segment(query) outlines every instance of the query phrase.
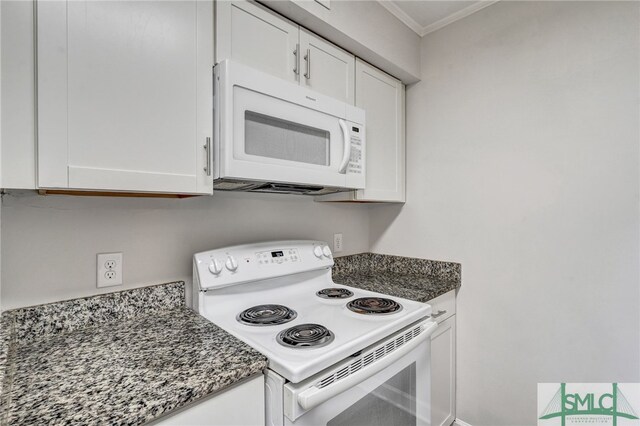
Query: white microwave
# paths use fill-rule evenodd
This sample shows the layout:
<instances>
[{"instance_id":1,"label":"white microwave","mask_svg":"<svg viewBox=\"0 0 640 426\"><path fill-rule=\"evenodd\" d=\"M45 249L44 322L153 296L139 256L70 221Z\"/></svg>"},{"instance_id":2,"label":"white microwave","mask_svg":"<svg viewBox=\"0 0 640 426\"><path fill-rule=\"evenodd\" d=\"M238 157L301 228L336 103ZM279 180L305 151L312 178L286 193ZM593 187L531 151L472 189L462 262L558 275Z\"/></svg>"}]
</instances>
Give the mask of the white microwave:
<instances>
[{"instance_id":1,"label":"white microwave","mask_svg":"<svg viewBox=\"0 0 640 426\"><path fill-rule=\"evenodd\" d=\"M226 60L214 66L214 106L213 175L215 190L291 193L311 195L321 195L365 187L365 114L364 110L230 60Z\"/></svg>"}]
</instances>

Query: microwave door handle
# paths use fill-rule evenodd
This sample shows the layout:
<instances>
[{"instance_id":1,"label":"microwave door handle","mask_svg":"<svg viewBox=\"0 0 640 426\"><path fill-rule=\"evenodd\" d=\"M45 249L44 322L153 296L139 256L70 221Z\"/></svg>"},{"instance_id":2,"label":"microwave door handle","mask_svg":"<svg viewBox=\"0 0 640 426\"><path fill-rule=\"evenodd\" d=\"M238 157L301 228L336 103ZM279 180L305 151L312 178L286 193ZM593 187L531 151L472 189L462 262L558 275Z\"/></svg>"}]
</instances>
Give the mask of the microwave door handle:
<instances>
[{"instance_id":1,"label":"microwave door handle","mask_svg":"<svg viewBox=\"0 0 640 426\"><path fill-rule=\"evenodd\" d=\"M341 174L346 174L346 170L348 165L351 153L351 148L350 135L345 120L339 119L339 124L343 134L344 144L344 151L343 156L338 172Z\"/></svg>"},{"instance_id":2,"label":"microwave door handle","mask_svg":"<svg viewBox=\"0 0 640 426\"><path fill-rule=\"evenodd\" d=\"M297 395L297 402L303 409L308 410L351 388L376 374L401 358L423 342L428 340L438 326L436 322L427 322L425 325L425 330L419 335L391 353L352 374L329 385L323 388L319 388L315 386L306 389Z\"/></svg>"}]
</instances>

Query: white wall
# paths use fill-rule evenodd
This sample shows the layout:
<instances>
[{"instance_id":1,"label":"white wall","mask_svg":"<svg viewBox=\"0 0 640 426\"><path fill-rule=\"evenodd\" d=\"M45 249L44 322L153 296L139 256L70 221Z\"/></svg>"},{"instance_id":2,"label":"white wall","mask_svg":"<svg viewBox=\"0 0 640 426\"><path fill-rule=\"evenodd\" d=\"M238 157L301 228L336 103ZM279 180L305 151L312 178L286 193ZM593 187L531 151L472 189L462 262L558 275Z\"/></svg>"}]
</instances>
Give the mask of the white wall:
<instances>
[{"instance_id":1,"label":"white wall","mask_svg":"<svg viewBox=\"0 0 640 426\"><path fill-rule=\"evenodd\" d=\"M458 301L458 418L475 425L536 425L536 383L541 382L640 382L639 187L639 4L630 2L500 2L422 39L422 82L409 88L407 96L407 204L402 208L393 206L371 209L371 244L377 252L458 261L463 264L463 282Z\"/></svg>"},{"instance_id":2,"label":"white wall","mask_svg":"<svg viewBox=\"0 0 640 426\"><path fill-rule=\"evenodd\" d=\"M191 256L196 252L228 245L275 239L317 239L333 242L333 233L342 232L344 239L344 255L368 250L368 206L318 203L309 198L297 196L232 193L217 193L212 197L199 197L184 199L155 199L57 196L39 196L32 191L10 192L2 198L1 244L2 248L2 310L181 279L191 282ZM123 271L125 286L96 289L96 253L115 251L124 252Z\"/></svg>"}]
</instances>

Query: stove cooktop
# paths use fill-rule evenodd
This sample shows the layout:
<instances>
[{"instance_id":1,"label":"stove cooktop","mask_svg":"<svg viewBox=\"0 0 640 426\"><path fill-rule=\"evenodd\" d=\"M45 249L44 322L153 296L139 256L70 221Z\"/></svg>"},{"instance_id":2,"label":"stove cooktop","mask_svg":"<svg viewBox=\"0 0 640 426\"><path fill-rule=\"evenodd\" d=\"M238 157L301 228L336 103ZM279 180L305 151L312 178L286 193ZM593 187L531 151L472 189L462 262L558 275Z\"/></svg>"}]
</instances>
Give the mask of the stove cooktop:
<instances>
[{"instance_id":1,"label":"stove cooktop","mask_svg":"<svg viewBox=\"0 0 640 426\"><path fill-rule=\"evenodd\" d=\"M269 357L270 368L294 383L306 378L430 314L430 307L424 304L398 298L392 300L403 308L393 313L381 315L364 315L348 309L348 299L325 299L317 297L316 293L331 284L330 271L306 274L304 281L277 280L259 285L254 283L201 293L200 314ZM316 324L325 328L333 334L331 341L318 346L302 349L294 346L285 346L277 339L281 332L303 324ZM295 317L283 323L258 326L242 323L237 318L239 313L261 304L268 301L272 305L281 305L296 313ZM339 287L354 293L354 300L361 298L384 297L384 295L345 286Z\"/></svg>"},{"instance_id":2,"label":"stove cooktop","mask_svg":"<svg viewBox=\"0 0 640 426\"><path fill-rule=\"evenodd\" d=\"M291 265L282 260L278 262L258 263L264 256L264 247L246 246L239 250L233 248L196 255L194 269L198 275L194 282L200 290L204 287L207 291L197 291L195 306L200 314L225 330L264 354L269 360L269 368L294 383L299 382L405 327L430 315L432 309L426 304L341 285L334 283L331 278L332 259L322 254L322 259L313 253L318 242L271 242L266 252L290 253L290 260L295 253L298 263L293 265L294 273L281 273ZM230 253L239 259L237 272L227 274L218 286L209 269L210 259ZM239 272L244 265L248 275L255 277L263 267L267 278L247 280ZM202 279L209 280L202 286ZM230 285L234 278L238 283ZM349 305L359 308L354 311ZM253 321L261 323L257 327Z\"/></svg>"}]
</instances>

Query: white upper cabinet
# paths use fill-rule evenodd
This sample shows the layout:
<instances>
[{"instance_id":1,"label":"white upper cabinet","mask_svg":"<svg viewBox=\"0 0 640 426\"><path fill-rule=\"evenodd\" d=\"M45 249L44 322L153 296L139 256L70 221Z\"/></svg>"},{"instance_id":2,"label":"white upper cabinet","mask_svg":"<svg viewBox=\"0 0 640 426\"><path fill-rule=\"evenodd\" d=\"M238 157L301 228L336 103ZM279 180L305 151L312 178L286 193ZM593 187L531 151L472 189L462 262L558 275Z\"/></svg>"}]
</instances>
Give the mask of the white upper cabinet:
<instances>
[{"instance_id":1,"label":"white upper cabinet","mask_svg":"<svg viewBox=\"0 0 640 426\"><path fill-rule=\"evenodd\" d=\"M36 189L35 119L35 88L34 79L35 73L34 42L35 38L34 23L34 3L29 1L0 1L1 19L0 28L1 50L1 109L0 143L2 155L0 167L1 173L1 187L7 188Z\"/></svg>"},{"instance_id":2,"label":"white upper cabinet","mask_svg":"<svg viewBox=\"0 0 640 426\"><path fill-rule=\"evenodd\" d=\"M351 104L354 104L355 57L347 52L279 15L256 3L244 0L216 2L216 62L232 59L281 78L298 83L315 91Z\"/></svg>"},{"instance_id":3,"label":"white upper cabinet","mask_svg":"<svg viewBox=\"0 0 640 426\"><path fill-rule=\"evenodd\" d=\"M216 1L216 63L226 59L232 59L290 81L298 81L298 71L299 61L297 57L298 52L299 34L298 26L266 9L254 3L246 1Z\"/></svg>"},{"instance_id":4,"label":"white upper cabinet","mask_svg":"<svg viewBox=\"0 0 640 426\"><path fill-rule=\"evenodd\" d=\"M355 104L366 111L366 165L367 169L366 180L366 189L357 192L356 199L362 201L405 202L405 88L401 82L364 62L357 59L356 64L356 93Z\"/></svg>"},{"instance_id":5,"label":"white upper cabinet","mask_svg":"<svg viewBox=\"0 0 640 426\"><path fill-rule=\"evenodd\" d=\"M355 57L347 52L306 30L301 27L300 32L300 48L301 62L300 79L302 84L311 89L350 104L354 104L355 90Z\"/></svg>"},{"instance_id":6,"label":"white upper cabinet","mask_svg":"<svg viewBox=\"0 0 640 426\"><path fill-rule=\"evenodd\" d=\"M356 58L355 77L355 105L366 111L366 180L365 189L343 193L332 194L315 198L319 201L387 202L404 203L405 198L405 88L401 81Z\"/></svg>"},{"instance_id":7,"label":"white upper cabinet","mask_svg":"<svg viewBox=\"0 0 640 426\"><path fill-rule=\"evenodd\" d=\"M168 193L212 193L212 180L210 176L211 150L206 146L212 135L213 3L204 1L152 2L72 1L40 1L37 8L38 102L38 184L39 188Z\"/></svg>"}]
</instances>

